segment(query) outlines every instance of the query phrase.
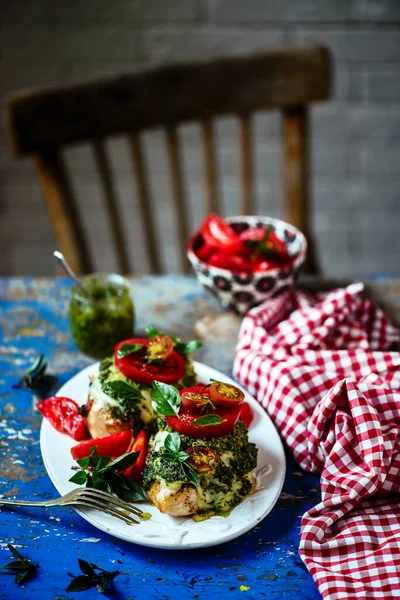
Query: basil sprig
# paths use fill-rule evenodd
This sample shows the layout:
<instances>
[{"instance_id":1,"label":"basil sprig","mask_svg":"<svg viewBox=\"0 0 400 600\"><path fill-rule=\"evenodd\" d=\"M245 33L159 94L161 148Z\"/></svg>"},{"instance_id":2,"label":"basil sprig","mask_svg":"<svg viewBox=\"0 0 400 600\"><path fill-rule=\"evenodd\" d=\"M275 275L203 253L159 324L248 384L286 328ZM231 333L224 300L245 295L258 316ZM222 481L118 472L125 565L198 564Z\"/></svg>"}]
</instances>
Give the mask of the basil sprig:
<instances>
[{"instance_id":1,"label":"basil sprig","mask_svg":"<svg viewBox=\"0 0 400 600\"><path fill-rule=\"evenodd\" d=\"M200 417L195 420L191 421L190 425L194 425L203 427L221 424L222 423L226 421L226 419L222 419L219 415L213 414L209 414Z\"/></svg>"},{"instance_id":2,"label":"basil sprig","mask_svg":"<svg viewBox=\"0 0 400 600\"><path fill-rule=\"evenodd\" d=\"M105 570L93 563L89 563L82 559L78 558L78 564L83 575L79 575L73 578L73 579L65 591L74 592L87 590L94 586L95 586L100 593L105 593L110 582L112 582L116 575L121 574L118 570L110 572ZM96 571L100 571L97 574Z\"/></svg>"},{"instance_id":3,"label":"basil sprig","mask_svg":"<svg viewBox=\"0 0 400 600\"><path fill-rule=\"evenodd\" d=\"M180 450L181 446L181 439L178 433L172 432L167 435L164 442L164 448L165 450L162 455L163 459L173 462L179 462L183 472L189 479L193 483L198 486L199 482L199 478L195 471L186 462L189 456L186 452Z\"/></svg>"},{"instance_id":4,"label":"basil sprig","mask_svg":"<svg viewBox=\"0 0 400 600\"><path fill-rule=\"evenodd\" d=\"M180 338L169 335L151 326L146 329L146 332L149 338L159 336L168 335L172 341L174 346L174 350L183 355L188 354L203 346L201 342L197 340L192 340L188 342L183 342Z\"/></svg>"},{"instance_id":5,"label":"basil sprig","mask_svg":"<svg viewBox=\"0 0 400 600\"><path fill-rule=\"evenodd\" d=\"M48 366L43 354L40 354L38 358L33 363L25 372L18 383L12 387L17 388L23 388L29 390L38 396L43 399L47 397L55 387L57 383L57 377L54 375L46 372Z\"/></svg>"},{"instance_id":6,"label":"basil sprig","mask_svg":"<svg viewBox=\"0 0 400 600\"><path fill-rule=\"evenodd\" d=\"M143 344L135 343L136 344L127 343L123 343L119 348L117 352L117 357L120 359L143 348Z\"/></svg>"},{"instance_id":7,"label":"basil sprig","mask_svg":"<svg viewBox=\"0 0 400 600\"><path fill-rule=\"evenodd\" d=\"M5 565L3 568L8 572L16 575L15 578L15 582L19 584L25 583L34 577L39 566L38 564L33 563L28 559L21 554L15 547L8 543L7 545L15 560Z\"/></svg>"},{"instance_id":8,"label":"basil sprig","mask_svg":"<svg viewBox=\"0 0 400 600\"><path fill-rule=\"evenodd\" d=\"M120 498L128 502L140 501L144 499L144 494L140 486L134 481L128 477L117 471L123 471L135 463L141 451L127 453L113 460L109 457L105 456L97 456L96 451L96 446L91 447L89 456L76 461L81 468L68 480L74 483L88 487L102 490L109 493L113 492Z\"/></svg>"},{"instance_id":9,"label":"basil sprig","mask_svg":"<svg viewBox=\"0 0 400 600\"><path fill-rule=\"evenodd\" d=\"M156 381L153 381L150 396L154 410L159 413L165 416L178 416L179 410L181 403L181 398L179 393L175 387L167 384Z\"/></svg>"},{"instance_id":10,"label":"basil sprig","mask_svg":"<svg viewBox=\"0 0 400 600\"><path fill-rule=\"evenodd\" d=\"M110 381L104 385L103 389L104 393L110 396L115 399L120 400L135 401L141 398L141 393L139 389L132 384L132 385L126 383L122 381Z\"/></svg>"}]
</instances>

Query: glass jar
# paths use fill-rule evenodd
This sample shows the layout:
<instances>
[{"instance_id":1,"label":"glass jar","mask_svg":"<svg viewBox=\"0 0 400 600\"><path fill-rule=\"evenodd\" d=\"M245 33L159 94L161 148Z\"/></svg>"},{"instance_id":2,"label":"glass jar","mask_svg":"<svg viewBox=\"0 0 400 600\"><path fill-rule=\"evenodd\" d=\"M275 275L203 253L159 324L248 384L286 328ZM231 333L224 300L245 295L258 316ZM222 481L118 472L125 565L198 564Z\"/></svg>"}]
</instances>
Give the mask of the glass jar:
<instances>
[{"instance_id":1,"label":"glass jar","mask_svg":"<svg viewBox=\"0 0 400 600\"><path fill-rule=\"evenodd\" d=\"M90 294L90 297L75 285L72 289L72 293L69 308L69 323L71 335L79 349L85 354L91 357L100 359L112 355L117 342L132 337L134 330L135 309L130 294L128 282L121 276L114 274L92 274L82 278L82 282Z\"/></svg>"}]
</instances>

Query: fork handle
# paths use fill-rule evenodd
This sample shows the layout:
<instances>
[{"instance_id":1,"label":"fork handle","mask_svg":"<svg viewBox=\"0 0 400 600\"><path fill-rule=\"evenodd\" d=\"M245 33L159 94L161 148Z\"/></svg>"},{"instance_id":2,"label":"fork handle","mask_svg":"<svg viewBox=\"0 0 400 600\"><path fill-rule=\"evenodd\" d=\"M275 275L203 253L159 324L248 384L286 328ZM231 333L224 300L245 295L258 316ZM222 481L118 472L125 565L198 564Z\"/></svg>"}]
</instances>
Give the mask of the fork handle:
<instances>
[{"instance_id":1,"label":"fork handle","mask_svg":"<svg viewBox=\"0 0 400 600\"><path fill-rule=\"evenodd\" d=\"M16 500L13 500L0 498L0 506L3 505L28 506L48 507L58 505L61 503L57 500L39 501Z\"/></svg>"}]
</instances>

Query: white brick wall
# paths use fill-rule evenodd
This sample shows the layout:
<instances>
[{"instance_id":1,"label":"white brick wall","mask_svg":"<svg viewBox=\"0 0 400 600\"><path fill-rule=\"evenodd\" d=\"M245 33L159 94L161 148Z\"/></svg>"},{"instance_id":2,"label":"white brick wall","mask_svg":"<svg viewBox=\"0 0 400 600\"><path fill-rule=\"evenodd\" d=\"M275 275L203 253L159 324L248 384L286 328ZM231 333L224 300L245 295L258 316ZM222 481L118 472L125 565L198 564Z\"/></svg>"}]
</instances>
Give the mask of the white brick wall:
<instances>
[{"instance_id":1,"label":"white brick wall","mask_svg":"<svg viewBox=\"0 0 400 600\"><path fill-rule=\"evenodd\" d=\"M384 271L400 275L399 251L400 197L400 0L85 0L15 0L0 3L0 95L3 103L7 93L17 89L78 80L175 60L204 58L277 46L319 42L331 47L335 68L335 92L333 101L315 106L312 111L312 161L311 184L314 223L321 262L326 275L360 277ZM56 271L51 255L54 241L31 162L12 159L4 131L0 129L0 274L51 274ZM257 178L256 201L258 211L278 217L281 213L281 172L280 119L276 112L257 115L254 128L257 133L255 152ZM84 215L85 226L96 247L96 268L109 271L116 268L104 219L103 201L88 148L69 150L68 162L74 170L76 191L88 210ZM125 224L129 223L130 252L139 271L147 270L141 250L141 231L137 224L137 206L129 159L124 141L118 138L108 143L118 177L118 191ZM174 229L170 188L162 135L158 131L145 135L146 151L151 161L153 199L159 208L158 236L164 240ZM237 165L237 124L234 119L223 119L217 125L220 172L224 215L235 214L238 206ZM202 158L196 126L184 126L180 134L185 147L184 158L193 229L203 217L200 207L204 190ZM164 257L168 270L175 270L179 264L173 250Z\"/></svg>"}]
</instances>

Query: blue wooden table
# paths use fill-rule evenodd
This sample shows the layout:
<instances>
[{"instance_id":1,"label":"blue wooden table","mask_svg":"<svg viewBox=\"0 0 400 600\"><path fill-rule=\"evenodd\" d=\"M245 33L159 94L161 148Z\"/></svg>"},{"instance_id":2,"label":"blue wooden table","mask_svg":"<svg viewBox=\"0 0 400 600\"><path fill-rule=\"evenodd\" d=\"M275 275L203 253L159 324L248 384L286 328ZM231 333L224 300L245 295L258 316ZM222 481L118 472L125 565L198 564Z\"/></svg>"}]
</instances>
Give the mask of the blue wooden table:
<instances>
[{"instance_id":1,"label":"blue wooden table","mask_svg":"<svg viewBox=\"0 0 400 600\"><path fill-rule=\"evenodd\" d=\"M0 571L0 598L32 599L99 598L99 592L94 588L85 592L67 593L66 589L71 580L70 574L79 575L77 557L93 562L109 571L120 570L109 598L143 599L229 598L254 598L318 599L320 595L298 555L300 516L320 499L318 477L304 474L287 455L287 476L280 498L271 513L255 528L234 541L206 549L187 551L164 551L126 543L94 528L70 508L1 508L0 513L0 568L12 559L6 544L11 543L36 564L40 564L36 577L22 587L15 584L13 576ZM32 392L13 387L40 352L48 359L50 372L58 376L58 387L92 361L78 352L68 332L67 311L71 283L67 280L0 279L0 380L1 412L0 429L1 457L0 470L1 492L4 496L39 500L56 497L57 493L47 475L42 462L39 445L40 416L36 410ZM159 276L131 278L132 293L137 309L137 332L143 331L148 324L171 332L185 339L192 339L194 326L202 316L211 322L219 312L217 301L203 290L191 276ZM234 351L234 340L231 332L220 338L213 336L196 355L196 359L230 375Z\"/></svg>"}]
</instances>

